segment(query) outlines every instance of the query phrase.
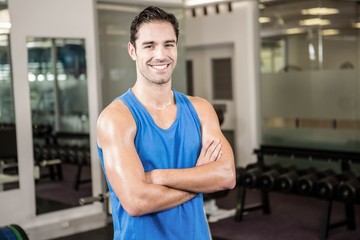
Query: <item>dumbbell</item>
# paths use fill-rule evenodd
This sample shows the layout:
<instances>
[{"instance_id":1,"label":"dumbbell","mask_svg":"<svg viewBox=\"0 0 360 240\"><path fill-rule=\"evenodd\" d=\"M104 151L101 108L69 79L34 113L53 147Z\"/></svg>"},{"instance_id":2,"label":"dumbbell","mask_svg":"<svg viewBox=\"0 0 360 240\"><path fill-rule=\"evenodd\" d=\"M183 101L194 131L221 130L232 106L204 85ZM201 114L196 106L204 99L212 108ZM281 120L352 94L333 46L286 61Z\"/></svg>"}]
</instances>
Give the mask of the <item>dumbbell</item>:
<instances>
[{"instance_id":1,"label":"dumbbell","mask_svg":"<svg viewBox=\"0 0 360 240\"><path fill-rule=\"evenodd\" d=\"M264 170L264 167L257 163L253 164L249 164L245 169L244 176L243 174L242 181L242 185L243 185L249 188L252 188L257 186L258 179L261 174Z\"/></svg>"},{"instance_id":2,"label":"dumbbell","mask_svg":"<svg viewBox=\"0 0 360 240\"><path fill-rule=\"evenodd\" d=\"M70 149L70 147L66 145L60 145L62 146L57 146L57 148L58 156L63 163L65 163L69 161L68 158L69 160L68 153L68 149Z\"/></svg>"},{"instance_id":3,"label":"dumbbell","mask_svg":"<svg viewBox=\"0 0 360 240\"><path fill-rule=\"evenodd\" d=\"M360 202L360 197L359 199L360 193L360 177L357 177L357 178L354 176L347 180L348 181L341 182L338 188L338 197L341 201L348 202L352 202L352 203L356 202Z\"/></svg>"},{"instance_id":4,"label":"dumbbell","mask_svg":"<svg viewBox=\"0 0 360 240\"><path fill-rule=\"evenodd\" d=\"M283 173L284 173L284 169L278 164L274 164L274 165L269 166L269 170L262 173L261 174L259 177L258 182L258 187L263 190L268 191L275 189L275 183L278 177Z\"/></svg>"},{"instance_id":5,"label":"dumbbell","mask_svg":"<svg viewBox=\"0 0 360 240\"><path fill-rule=\"evenodd\" d=\"M296 185L296 192L301 195L307 195L305 196L313 195L315 190L315 186L318 181L328 176L334 175L335 173L333 170L329 169L319 172L318 172L314 169L310 169L308 173L298 178Z\"/></svg>"},{"instance_id":6,"label":"dumbbell","mask_svg":"<svg viewBox=\"0 0 360 240\"><path fill-rule=\"evenodd\" d=\"M90 164L91 159L90 156L90 149L88 148L78 148L75 153L77 158L78 164L86 165Z\"/></svg>"},{"instance_id":7,"label":"dumbbell","mask_svg":"<svg viewBox=\"0 0 360 240\"><path fill-rule=\"evenodd\" d=\"M337 198L336 193L341 182L346 181L354 177L353 173L349 171L339 174L335 175L331 175L322 179L321 180L317 182L315 187L316 191L315 193L317 197L325 199L331 199L335 197Z\"/></svg>"},{"instance_id":8,"label":"dumbbell","mask_svg":"<svg viewBox=\"0 0 360 240\"><path fill-rule=\"evenodd\" d=\"M67 149L67 154L69 155L67 155L69 162L73 164L77 164L78 162L77 154L78 148L77 146L72 146Z\"/></svg>"},{"instance_id":9,"label":"dumbbell","mask_svg":"<svg viewBox=\"0 0 360 240\"><path fill-rule=\"evenodd\" d=\"M292 166L288 168L287 171L279 176L276 181L276 190L281 192L284 193L289 193L293 192L297 180L299 175L299 170L294 166Z\"/></svg>"}]
</instances>

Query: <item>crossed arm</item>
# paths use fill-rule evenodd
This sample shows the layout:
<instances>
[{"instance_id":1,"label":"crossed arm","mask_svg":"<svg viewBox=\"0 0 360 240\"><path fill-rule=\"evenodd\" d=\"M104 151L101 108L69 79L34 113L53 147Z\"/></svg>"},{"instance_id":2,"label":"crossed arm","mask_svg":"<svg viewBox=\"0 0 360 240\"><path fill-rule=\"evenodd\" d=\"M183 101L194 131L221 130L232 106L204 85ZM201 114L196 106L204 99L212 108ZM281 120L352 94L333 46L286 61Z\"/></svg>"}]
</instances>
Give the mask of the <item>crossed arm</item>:
<instances>
[{"instance_id":1,"label":"crossed arm","mask_svg":"<svg viewBox=\"0 0 360 240\"><path fill-rule=\"evenodd\" d=\"M181 204L193 198L198 192L211 192L234 187L235 183L235 171L232 151L228 143L222 134L217 120L216 113L208 103L195 99L194 104L199 114L205 113L210 109L210 113L201 117L203 141L204 145L199 158L197 164L194 168L184 169L155 170L145 173L142 165L134 145L134 141L136 130L136 124L128 108L120 101L115 101L108 106L100 115L98 121L98 143L103 151L105 170L109 181L125 210L132 216L138 216L171 208Z\"/></svg>"},{"instance_id":2,"label":"crossed arm","mask_svg":"<svg viewBox=\"0 0 360 240\"><path fill-rule=\"evenodd\" d=\"M209 193L232 188L236 185L235 172L235 166L233 152L230 145L222 133L220 127L216 113L213 108L208 102L201 98L195 97L189 97L197 112L201 122L202 140L205 144L200 155L206 154L207 144L211 143L215 145L219 143L221 148L220 155L213 159L205 158L203 163L199 158L196 167L184 169L157 169L145 174L148 182L186 191L200 193Z\"/></svg>"}]
</instances>

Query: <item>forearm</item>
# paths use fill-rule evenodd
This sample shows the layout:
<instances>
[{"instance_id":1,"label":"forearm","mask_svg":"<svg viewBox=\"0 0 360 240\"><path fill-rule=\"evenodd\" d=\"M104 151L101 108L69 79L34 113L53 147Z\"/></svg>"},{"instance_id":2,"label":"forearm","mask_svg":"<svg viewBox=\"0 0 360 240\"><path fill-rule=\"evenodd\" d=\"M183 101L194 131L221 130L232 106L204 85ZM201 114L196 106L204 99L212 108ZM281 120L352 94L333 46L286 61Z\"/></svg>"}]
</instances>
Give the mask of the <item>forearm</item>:
<instances>
[{"instance_id":1,"label":"forearm","mask_svg":"<svg viewBox=\"0 0 360 240\"><path fill-rule=\"evenodd\" d=\"M147 173L147 178L152 182L156 184L162 185L181 190L199 193L207 193L214 192L226 189L230 189L234 187L235 179L235 173L234 168L232 164L226 163L219 161L215 161L208 164L197 166L192 168L180 169L160 169Z\"/></svg>"},{"instance_id":2,"label":"forearm","mask_svg":"<svg viewBox=\"0 0 360 240\"><path fill-rule=\"evenodd\" d=\"M118 188L120 199L125 209L130 215L135 216L139 216L147 214L165 210L175 207L184 203L190 200L196 196L196 193L181 190L159 185L154 184L150 184L144 183L135 191L131 194L128 194L132 197L127 199L120 197L125 195Z\"/></svg>"}]
</instances>

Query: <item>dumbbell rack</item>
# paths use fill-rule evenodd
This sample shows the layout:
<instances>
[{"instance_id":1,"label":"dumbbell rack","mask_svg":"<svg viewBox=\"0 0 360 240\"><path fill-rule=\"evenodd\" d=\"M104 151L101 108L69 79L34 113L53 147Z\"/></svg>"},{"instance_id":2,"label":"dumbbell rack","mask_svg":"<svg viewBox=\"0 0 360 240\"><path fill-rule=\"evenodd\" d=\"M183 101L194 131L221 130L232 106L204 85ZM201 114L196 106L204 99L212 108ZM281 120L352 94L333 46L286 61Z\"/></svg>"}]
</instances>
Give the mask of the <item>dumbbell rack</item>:
<instances>
[{"instance_id":1,"label":"dumbbell rack","mask_svg":"<svg viewBox=\"0 0 360 240\"><path fill-rule=\"evenodd\" d=\"M360 153L352 152L331 151L325 150L320 150L301 148L282 147L276 146L262 145L259 149L255 149L254 153L257 157L257 162L261 167L264 163L264 157L267 156L287 157L291 159L307 159L314 160L335 161L340 164L342 172L349 171L351 167L352 162L360 162ZM354 210L354 202L344 202L344 211L345 219L337 222L331 222L332 204L335 199L325 199L323 214L321 218L319 234L319 239L327 239L330 230L339 227L346 226L348 230L355 230L356 226ZM264 214L270 214L271 212L269 200L269 191L260 189L261 197L260 203L250 206L245 205L246 191L246 186L242 185L240 180L238 186L239 192L238 192L235 221L242 221L244 212L258 210L262 210Z\"/></svg>"}]
</instances>

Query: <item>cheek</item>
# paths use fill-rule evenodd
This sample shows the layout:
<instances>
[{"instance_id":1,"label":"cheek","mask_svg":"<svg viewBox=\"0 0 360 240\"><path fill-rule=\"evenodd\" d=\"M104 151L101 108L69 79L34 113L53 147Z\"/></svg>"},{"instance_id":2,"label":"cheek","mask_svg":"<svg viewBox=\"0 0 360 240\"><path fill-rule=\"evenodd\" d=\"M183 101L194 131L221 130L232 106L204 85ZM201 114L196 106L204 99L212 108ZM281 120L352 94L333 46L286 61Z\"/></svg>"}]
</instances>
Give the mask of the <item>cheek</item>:
<instances>
[{"instance_id":1,"label":"cheek","mask_svg":"<svg viewBox=\"0 0 360 240\"><path fill-rule=\"evenodd\" d=\"M174 60L176 61L177 59L177 51L175 51L177 50L173 51L171 55Z\"/></svg>"},{"instance_id":2,"label":"cheek","mask_svg":"<svg viewBox=\"0 0 360 240\"><path fill-rule=\"evenodd\" d=\"M150 58L149 54L143 53L140 55L138 55L138 60L139 60L143 63L149 62L148 61Z\"/></svg>"}]
</instances>

